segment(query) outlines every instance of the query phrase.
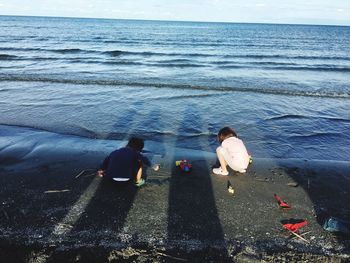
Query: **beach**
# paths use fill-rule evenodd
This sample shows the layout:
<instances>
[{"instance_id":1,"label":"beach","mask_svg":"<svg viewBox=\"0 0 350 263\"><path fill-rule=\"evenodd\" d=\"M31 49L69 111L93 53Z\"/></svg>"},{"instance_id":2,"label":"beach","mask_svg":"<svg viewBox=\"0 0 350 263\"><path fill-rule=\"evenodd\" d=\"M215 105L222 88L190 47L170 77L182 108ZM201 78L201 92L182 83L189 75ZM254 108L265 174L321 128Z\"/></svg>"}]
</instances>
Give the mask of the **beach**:
<instances>
[{"instance_id":1,"label":"beach","mask_svg":"<svg viewBox=\"0 0 350 263\"><path fill-rule=\"evenodd\" d=\"M190 22L48 17L0 16L0 261L25 262L335 262L349 262L349 238L323 230L324 222L331 217L349 221L350 147L350 105L350 26ZM161 164L158 173L150 169L145 170L146 185L141 188L113 184L96 176L96 171L105 157L115 149L124 146L132 135L145 139L144 155L154 164ZM225 126L232 127L254 158L245 175L230 172L229 176L217 176L212 173L212 167L216 162L215 149L219 146L216 133ZM308 223L293 234L283 227L282 222L293 219ZM182 173L174 163L183 159L189 160L193 166L191 173ZM292 209L280 209L275 194L290 205ZM228 191L229 184L233 187L233 194Z\"/></svg>"},{"instance_id":2,"label":"beach","mask_svg":"<svg viewBox=\"0 0 350 263\"><path fill-rule=\"evenodd\" d=\"M120 186L97 177L94 172L111 148L123 145L126 141L92 140L25 128L1 126L0 170L1 174L1 218L0 259L12 258L12 262L58 262L67 261L84 262L155 261L159 262L178 261L199 262L203 261L230 262L346 262L349 258L349 239L325 231L322 227L325 220L331 216L349 220L349 164L344 162L309 161L298 159L274 159L254 158L246 174L242 175L231 171L229 176L212 175L211 167L215 162L215 154L207 152L162 145L166 151L161 154L153 150L161 148L157 142L146 141L145 154L155 163L160 163L160 171L147 170L147 184L141 188ZM306 240L299 239L283 228L281 221L290 218L307 220L308 224L298 231ZM183 173L174 165L177 159L189 159L193 165L191 173ZM288 210L280 209L274 197L275 192L292 207ZM234 195L227 191L228 181L233 185Z\"/></svg>"}]
</instances>

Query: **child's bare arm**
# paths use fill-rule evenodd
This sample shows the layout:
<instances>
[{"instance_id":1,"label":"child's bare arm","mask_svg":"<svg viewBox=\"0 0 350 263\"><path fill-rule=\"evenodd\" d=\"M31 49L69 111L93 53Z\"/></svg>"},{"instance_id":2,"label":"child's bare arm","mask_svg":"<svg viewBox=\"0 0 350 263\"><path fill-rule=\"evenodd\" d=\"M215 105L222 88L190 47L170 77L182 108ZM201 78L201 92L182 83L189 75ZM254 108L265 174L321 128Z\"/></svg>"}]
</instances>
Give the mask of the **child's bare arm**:
<instances>
[{"instance_id":1,"label":"child's bare arm","mask_svg":"<svg viewBox=\"0 0 350 263\"><path fill-rule=\"evenodd\" d=\"M100 165L100 169L97 172L97 176L102 177L105 175L105 170L106 172L109 162L110 156L109 156L105 158L101 166Z\"/></svg>"}]
</instances>

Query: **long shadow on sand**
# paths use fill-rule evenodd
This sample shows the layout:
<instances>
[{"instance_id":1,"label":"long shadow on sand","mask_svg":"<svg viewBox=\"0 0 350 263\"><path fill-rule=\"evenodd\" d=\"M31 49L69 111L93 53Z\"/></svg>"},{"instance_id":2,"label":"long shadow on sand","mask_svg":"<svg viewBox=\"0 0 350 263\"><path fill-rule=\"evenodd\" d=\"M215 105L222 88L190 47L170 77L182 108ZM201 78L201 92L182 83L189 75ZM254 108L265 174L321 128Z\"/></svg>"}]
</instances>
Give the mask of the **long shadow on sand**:
<instances>
[{"instance_id":1,"label":"long shadow on sand","mask_svg":"<svg viewBox=\"0 0 350 263\"><path fill-rule=\"evenodd\" d=\"M110 234L120 233L122 229L129 211L134 201L138 189L131 183L117 183L107 179L103 179L98 190L90 203L70 234L71 235L79 237L79 241L83 241L85 237L88 244L93 240L100 243L104 236L106 239L111 238Z\"/></svg>"},{"instance_id":2,"label":"long shadow on sand","mask_svg":"<svg viewBox=\"0 0 350 263\"><path fill-rule=\"evenodd\" d=\"M193 169L190 173L181 172L175 165L176 160L172 160L174 167L171 173L170 187L169 192L168 223L167 232L168 230L168 238L167 242L170 247L177 247L182 249L186 249L195 247L204 249L208 247L220 247L220 251L216 251L222 255L226 253L225 246L224 235L217 211L208 165L205 161L201 163L201 167L194 164ZM183 134L190 131L186 125L188 120L191 120L194 133L202 130L203 123L195 104L184 110L183 122L179 132ZM203 145L198 136L198 145ZM204 155L202 159L199 155L200 159L205 160ZM177 142L181 141L180 137Z\"/></svg>"},{"instance_id":3,"label":"long shadow on sand","mask_svg":"<svg viewBox=\"0 0 350 263\"><path fill-rule=\"evenodd\" d=\"M285 160L281 159L274 159L274 164L276 169L282 171L302 188L309 198L313 205L313 212L318 224L323 227L325 221L331 217L336 217L350 222L350 212L349 208L350 197L349 193L350 185L350 166L348 161L344 162L340 161L324 160L309 160L307 155L302 158ZM333 127L335 124L325 122L330 120L325 120L317 122L311 119L303 120L294 120L293 126L289 128L294 127L297 132L299 126L308 127L311 133L313 129L323 130L326 127ZM307 142L299 141L292 141L287 144L288 147L301 148L308 144L310 148L317 147L317 140L313 141L311 136ZM276 129L276 127L269 126L267 122L266 125L260 124L258 125L265 128L261 129L266 140L274 139L271 135L271 130ZM338 233L332 236L341 243L345 244L350 252L350 245L349 243L350 237ZM332 159L332 151L336 151L336 149L325 149L320 146L319 151L326 151ZM287 128L282 122L278 128L282 130ZM274 156L277 153L271 152L267 152L268 155ZM331 234L324 229L324 235ZM278 147L287 148L286 145Z\"/></svg>"},{"instance_id":4,"label":"long shadow on sand","mask_svg":"<svg viewBox=\"0 0 350 263\"><path fill-rule=\"evenodd\" d=\"M122 239L119 235L122 231L124 225L128 214L133 204L138 189L134 186L132 182L122 183L107 179L102 179L96 192L72 230L69 234L72 238L88 244L92 242L100 243L106 240L118 242ZM136 107L142 107L139 102L135 102L126 113L117 120L114 126L116 131L120 130L120 127L129 127L128 133L122 139L127 140L132 134L138 124L135 120L137 115ZM110 137L114 138L114 135Z\"/></svg>"},{"instance_id":5,"label":"long shadow on sand","mask_svg":"<svg viewBox=\"0 0 350 263\"><path fill-rule=\"evenodd\" d=\"M301 187L305 190L313 204L313 207L317 222L322 226L324 225L325 221L331 217L335 217L350 222L350 212L349 208L350 196L349 198L350 181L349 177L350 171L349 163L341 162L317 161L302 161L304 164L292 163L288 164L288 166L284 165L284 171ZM340 233L336 233L335 237L341 242L346 240L350 240L350 236ZM347 241L348 252L350 252L350 243Z\"/></svg>"}]
</instances>

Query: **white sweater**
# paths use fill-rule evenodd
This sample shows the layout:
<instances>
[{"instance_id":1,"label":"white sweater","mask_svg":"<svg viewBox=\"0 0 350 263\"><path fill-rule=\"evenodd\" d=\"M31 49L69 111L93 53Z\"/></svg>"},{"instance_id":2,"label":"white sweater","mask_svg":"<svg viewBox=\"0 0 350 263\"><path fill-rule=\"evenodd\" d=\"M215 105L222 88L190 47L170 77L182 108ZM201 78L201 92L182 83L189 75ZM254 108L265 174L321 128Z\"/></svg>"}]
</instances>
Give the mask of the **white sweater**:
<instances>
[{"instance_id":1,"label":"white sweater","mask_svg":"<svg viewBox=\"0 0 350 263\"><path fill-rule=\"evenodd\" d=\"M239 170L246 169L249 163L249 155L243 142L243 141L236 137L229 137L223 141L221 145L225 150L229 156L227 156L228 158L227 162L230 167L235 170Z\"/></svg>"}]
</instances>

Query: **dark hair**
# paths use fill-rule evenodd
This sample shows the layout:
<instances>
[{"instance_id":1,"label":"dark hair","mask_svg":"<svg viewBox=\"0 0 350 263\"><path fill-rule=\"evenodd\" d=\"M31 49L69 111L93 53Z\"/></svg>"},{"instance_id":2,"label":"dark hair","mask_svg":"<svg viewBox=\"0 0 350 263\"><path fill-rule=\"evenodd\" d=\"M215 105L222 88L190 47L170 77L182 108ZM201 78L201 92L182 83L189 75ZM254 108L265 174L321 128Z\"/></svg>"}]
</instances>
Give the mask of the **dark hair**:
<instances>
[{"instance_id":1,"label":"dark hair","mask_svg":"<svg viewBox=\"0 0 350 263\"><path fill-rule=\"evenodd\" d=\"M140 138L135 137L131 137L128 142L127 147L129 147L137 151L141 151L143 149L144 145L144 140Z\"/></svg>"},{"instance_id":2,"label":"dark hair","mask_svg":"<svg viewBox=\"0 0 350 263\"><path fill-rule=\"evenodd\" d=\"M225 127L221 129L220 130L217 136L219 141L220 141L220 143L226 139L230 137L238 137L236 133L232 128L228 127Z\"/></svg>"}]
</instances>

